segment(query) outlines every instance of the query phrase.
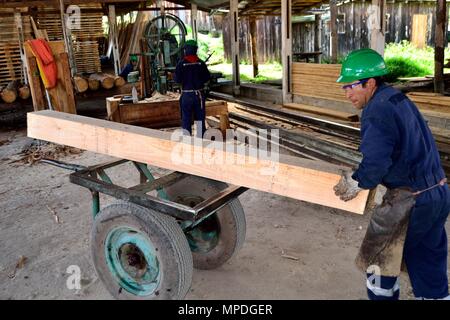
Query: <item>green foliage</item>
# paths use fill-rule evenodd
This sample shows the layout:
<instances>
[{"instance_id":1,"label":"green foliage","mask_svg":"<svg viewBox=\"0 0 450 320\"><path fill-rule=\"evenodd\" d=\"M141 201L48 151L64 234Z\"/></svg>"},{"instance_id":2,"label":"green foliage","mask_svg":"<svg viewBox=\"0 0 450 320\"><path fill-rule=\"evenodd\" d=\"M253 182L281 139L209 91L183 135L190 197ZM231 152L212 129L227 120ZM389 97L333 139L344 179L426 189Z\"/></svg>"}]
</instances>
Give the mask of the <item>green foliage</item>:
<instances>
[{"instance_id":1,"label":"green foliage","mask_svg":"<svg viewBox=\"0 0 450 320\"><path fill-rule=\"evenodd\" d=\"M423 49L419 49L415 47L408 41L405 40L397 44L393 43L387 44L385 51L385 60L390 73L387 77L388 82L395 82L400 77L417 77L429 75L434 73L434 48L430 47L426 47Z\"/></svg>"},{"instance_id":2,"label":"green foliage","mask_svg":"<svg viewBox=\"0 0 450 320\"><path fill-rule=\"evenodd\" d=\"M262 83L268 81L278 80L282 78L282 67L280 63L268 63L264 64L259 64L259 74L254 79L253 74L253 66L248 64L240 64L240 77L241 81L247 82L258 83ZM210 71L221 72L225 78L231 80L232 74L232 67L231 63L224 63L216 65L209 67Z\"/></svg>"}]
</instances>

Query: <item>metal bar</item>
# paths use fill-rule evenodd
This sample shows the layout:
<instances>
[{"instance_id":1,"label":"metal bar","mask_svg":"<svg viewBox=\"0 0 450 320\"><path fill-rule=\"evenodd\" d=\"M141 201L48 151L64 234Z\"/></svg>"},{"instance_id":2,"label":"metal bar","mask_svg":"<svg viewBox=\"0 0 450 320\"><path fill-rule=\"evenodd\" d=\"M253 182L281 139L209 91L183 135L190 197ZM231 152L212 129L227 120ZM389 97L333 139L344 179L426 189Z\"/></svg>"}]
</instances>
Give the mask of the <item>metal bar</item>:
<instances>
[{"instance_id":1,"label":"metal bar","mask_svg":"<svg viewBox=\"0 0 450 320\"><path fill-rule=\"evenodd\" d=\"M80 172L75 172L70 175L70 181L75 184L82 186L95 191L100 192L118 199L135 203L144 207L148 208L173 216L173 217L185 220L193 220L196 214L195 210L187 206L163 199L155 197L136 191L115 185L110 184L87 175L88 174L80 174Z\"/></svg>"},{"instance_id":2,"label":"metal bar","mask_svg":"<svg viewBox=\"0 0 450 320\"><path fill-rule=\"evenodd\" d=\"M239 186L230 186L210 198L203 201L194 207L195 213L195 218L194 216L195 221L201 220L209 216L219 210L244 192L248 190L248 188Z\"/></svg>"},{"instance_id":3,"label":"metal bar","mask_svg":"<svg viewBox=\"0 0 450 320\"><path fill-rule=\"evenodd\" d=\"M133 160L133 163L140 173L145 175L149 182L153 182L155 179L151 172L150 171L147 166L148 165L144 163L134 162ZM160 188L157 189L157 190L159 197L160 197L164 199L168 199L168 196L164 190Z\"/></svg>"},{"instance_id":4,"label":"metal bar","mask_svg":"<svg viewBox=\"0 0 450 320\"><path fill-rule=\"evenodd\" d=\"M251 109L252 108L284 117L291 118L291 120L294 120L315 125L322 127L331 129L331 130L351 135L355 137L359 137L361 129L337 123L321 119L303 115L287 110L282 110L265 106L259 104L253 103L235 98L230 95L214 92L210 92L210 96L219 98L224 99L228 101L234 102Z\"/></svg>"},{"instance_id":5,"label":"metal bar","mask_svg":"<svg viewBox=\"0 0 450 320\"><path fill-rule=\"evenodd\" d=\"M103 181L108 183L113 184L112 180L110 178L103 169L99 169L97 170L96 170L98 174Z\"/></svg>"},{"instance_id":6,"label":"metal bar","mask_svg":"<svg viewBox=\"0 0 450 320\"><path fill-rule=\"evenodd\" d=\"M46 163L60 168L75 171L82 171L87 169L87 167L81 165L73 164L68 163L56 160L43 158L43 159L40 160L40 162Z\"/></svg>"},{"instance_id":7,"label":"metal bar","mask_svg":"<svg viewBox=\"0 0 450 320\"><path fill-rule=\"evenodd\" d=\"M323 154L327 155L327 158L331 157L340 159L342 162L352 164L350 165L357 164L361 161L361 156L358 152L350 150L347 148L319 139L315 139L311 135L303 134L299 132L291 132L275 126L260 122L244 116L232 112L228 113L231 119L236 119L250 124L255 127L260 128L274 130L274 129L279 130L280 137L300 144L304 146L304 148L314 151L318 150Z\"/></svg>"},{"instance_id":8,"label":"metal bar","mask_svg":"<svg viewBox=\"0 0 450 320\"><path fill-rule=\"evenodd\" d=\"M103 169L103 170L131 161L126 159L122 159L120 160L115 160L92 166L87 167L86 170L87 171L95 171L98 169Z\"/></svg>"},{"instance_id":9,"label":"metal bar","mask_svg":"<svg viewBox=\"0 0 450 320\"><path fill-rule=\"evenodd\" d=\"M131 187L130 190L138 191L146 193L151 191L153 190L162 189L171 185L175 183L188 176L187 174L178 172L172 172L170 174L157 179L158 180L151 181L135 186Z\"/></svg>"},{"instance_id":10,"label":"metal bar","mask_svg":"<svg viewBox=\"0 0 450 320\"><path fill-rule=\"evenodd\" d=\"M96 191L91 190L92 198L92 210L93 218L95 219L100 210L100 202L99 193Z\"/></svg>"}]
</instances>

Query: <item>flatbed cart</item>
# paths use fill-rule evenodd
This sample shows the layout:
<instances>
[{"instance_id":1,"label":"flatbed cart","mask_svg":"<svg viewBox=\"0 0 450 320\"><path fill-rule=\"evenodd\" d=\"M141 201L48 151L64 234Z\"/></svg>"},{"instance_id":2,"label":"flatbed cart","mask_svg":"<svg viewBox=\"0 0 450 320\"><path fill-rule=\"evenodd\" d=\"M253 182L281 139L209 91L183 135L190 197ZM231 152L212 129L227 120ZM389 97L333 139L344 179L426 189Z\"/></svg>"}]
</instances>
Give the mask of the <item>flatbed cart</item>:
<instances>
[{"instance_id":1,"label":"flatbed cart","mask_svg":"<svg viewBox=\"0 0 450 320\"><path fill-rule=\"evenodd\" d=\"M146 164L126 160L120 160L87 167L43 158L43 162L74 171L70 176L71 182L89 189L92 195L92 211L94 220L91 235L91 255L98 276L112 296L119 299L183 299L191 287L193 267L200 269L214 269L228 261L240 248L244 242L246 231L246 223L244 211L237 197L248 189L244 187L229 186L225 183L179 172L173 172L156 179ZM130 188L121 187L113 182L105 171L130 161L138 171L140 176L140 183ZM121 201L100 209L100 193L106 194Z\"/></svg>"}]
</instances>

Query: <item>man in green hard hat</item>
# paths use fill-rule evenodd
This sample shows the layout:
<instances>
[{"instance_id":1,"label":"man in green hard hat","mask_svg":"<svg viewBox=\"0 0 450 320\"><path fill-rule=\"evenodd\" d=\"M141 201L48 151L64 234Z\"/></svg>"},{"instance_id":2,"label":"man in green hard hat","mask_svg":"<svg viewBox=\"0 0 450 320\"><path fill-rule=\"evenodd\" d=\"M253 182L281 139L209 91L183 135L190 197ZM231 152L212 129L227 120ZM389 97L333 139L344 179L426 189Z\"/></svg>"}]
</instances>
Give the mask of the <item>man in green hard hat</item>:
<instances>
[{"instance_id":1,"label":"man in green hard hat","mask_svg":"<svg viewBox=\"0 0 450 320\"><path fill-rule=\"evenodd\" d=\"M376 51L369 49L360 49L350 53L343 62L341 72L337 82L343 83L343 90L355 108L362 109L361 120L361 141L360 150L363 156L361 163L355 171L344 171L340 181L334 188L336 195L344 201L353 200L362 189L372 189L381 184L388 188L382 204L374 209L367 231L356 261L358 266L367 274L367 292L370 299L399 299L399 286L398 277L402 268L402 260L407 269L414 294L417 298L430 299L449 299L447 271L447 237L444 224L450 211L450 192L440 160L439 154L431 132L426 122L413 102L401 92L384 83L383 78L388 72L384 59Z\"/></svg>"},{"instance_id":2,"label":"man in green hard hat","mask_svg":"<svg viewBox=\"0 0 450 320\"><path fill-rule=\"evenodd\" d=\"M130 72L137 71L138 69L138 59L137 55L133 54L134 55L130 55L130 61L121 72L119 75L120 76L126 80L127 80L128 75Z\"/></svg>"}]
</instances>

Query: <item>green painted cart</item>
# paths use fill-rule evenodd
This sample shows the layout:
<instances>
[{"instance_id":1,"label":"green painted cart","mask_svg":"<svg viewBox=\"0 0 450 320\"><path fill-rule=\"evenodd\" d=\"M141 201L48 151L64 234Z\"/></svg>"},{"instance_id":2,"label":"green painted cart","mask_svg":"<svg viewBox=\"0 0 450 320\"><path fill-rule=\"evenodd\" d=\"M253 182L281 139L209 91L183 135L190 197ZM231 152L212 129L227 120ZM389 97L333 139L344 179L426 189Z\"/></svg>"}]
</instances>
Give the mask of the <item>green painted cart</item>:
<instances>
[{"instance_id":1,"label":"green painted cart","mask_svg":"<svg viewBox=\"0 0 450 320\"><path fill-rule=\"evenodd\" d=\"M190 289L193 269L214 269L228 261L241 247L245 239L246 225L244 211L237 197L248 189L243 187L229 186L225 183L179 172L174 172L155 179L153 175L146 164L132 162L139 173L140 182L133 187L125 188L113 182L106 171L130 161L120 160L93 166L87 167L47 159L41 161L74 171L70 176L71 182L89 189L92 195L92 208L94 220L91 235L91 250L92 258L97 274L109 292L117 299L183 299ZM119 200L118 202L101 208L99 195L103 193Z\"/></svg>"}]
</instances>

